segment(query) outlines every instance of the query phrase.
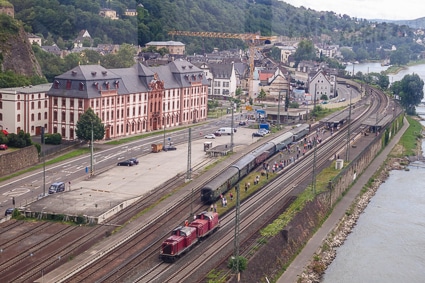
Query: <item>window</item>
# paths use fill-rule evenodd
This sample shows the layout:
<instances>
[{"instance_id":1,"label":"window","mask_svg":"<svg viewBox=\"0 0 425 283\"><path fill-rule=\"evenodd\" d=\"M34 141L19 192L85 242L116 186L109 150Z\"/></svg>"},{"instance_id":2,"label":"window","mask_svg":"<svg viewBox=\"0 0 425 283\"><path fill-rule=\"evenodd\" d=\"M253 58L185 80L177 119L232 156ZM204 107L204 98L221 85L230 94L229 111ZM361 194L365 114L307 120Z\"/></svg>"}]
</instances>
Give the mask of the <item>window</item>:
<instances>
[{"instance_id":1,"label":"window","mask_svg":"<svg viewBox=\"0 0 425 283\"><path fill-rule=\"evenodd\" d=\"M78 106L79 108L83 108L83 101L81 100L78 101Z\"/></svg>"},{"instance_id":2,"label":"window","mask_svg":"<svg viewBox=\"0 0 425 283\"><path fill-rule=\"evenodd\" d=\"M69 101L71 109L72 108L74 107L74 100L72 97Z\"/></svg>"},{"instance_id":3,"label":"window","mask_svg":"<svg viewBox=\"0 0 425 283\"><path fill-rule=\"evenodd\" d=\"M73 124L74 120L74 113L71 112L70 115L70 122L72 122Z\"/></svg>"},{"instance_id":4,"label":"window","mask_svg":"<svg viewBox=\"0 0 425 283\"><path fill-rule=\"evenodd\" d=\"M53 99L53 104L54 106L58 106L58 99L56 98Z\"/></svg>"},{"instance_id":5,"label":"window","mask_svg":"<svg viewBox=\"0 0 425 283\"><path fill-rule=\"evenodd\" d=\"M57 119L57 111L54 111L53 114L53 120L56 121L57 121L58 117Z\"/></svg>"},{"instance_id":6,"label":"window","mask_svg":"<svg viewBox=\"0 0 425 283\"><path fill-rule=\"evenodd\" d=\"M66 107L66 99L64 98L62 98L62 107Z\"/></svg>"},{"instance_id":7,"label":"window","mask_svg":"<svg viewBox=\"0 0 425 283\"><path fill-rule=\"evenodd\" d=\"M65 122L66 118L66 112L62 112L61 114L61 118L62 122Z\"/></svg>"},{"instance_id":8,"label":"window","mask_svg":"<svg viewBox=\"0 0 425 283\"><path fill-rule=\"evenodd\" d=\"M17 122L20 122L20 114L18 114L17 117Z\"/></svg>"},{"instance_id":9,"label":"window","mask_svg":"<svg viewBox=\"0 0 425 283\"><path fill-rule=\"evenodd\" d=\"M58 89L59 87L59 81L57 80L55 80L53 84L54 89Z\"/></svg>"},{"instance_id":10,"label":"window","mask_svg":"<svg viewBox=\"0 0 425 283\"><path fill-rule=\"evenodd\" d=\"M2 121L3 120L2 115L2 113L0 113L0 121Z\"/></svg>"},{"instance_id":11,"label":"window","mask_svg":"<svg viewBox=\"0 0 425 283\"><path fill-rule=\"evenodd\" d=\"M34 101L32 101L31 104L31 109L34 109Z\"/></svg>"},{"instance_id":12,"label":"window","mask_svg":"<svg viewBox=\"0 0 425 283\"><path fill-rule=\"evenodd\" d=\"M44 102L44 107L47 108L48 106L48 101L46 99Z\"/></svg>"},{"instance_id":13,"label":"window","mask_svg":"<svg viewBox=\"0 0 425 283\"><path fill-rule=\"evenodd\" d=\"M67 90L71 89L71 80L67 80L66 84L66 88Z\"/></svg>"},{"instance_id":14,"label":"window","mask_svg":"<svg viewBox=\"0 0 425 283\"><path fill-rule=\"evenodd\" d=\"M48 117L48 113L46 112L44 112L44 119L47 119Z\"/></svg>"},{"instance_id":15,"label":"window","mask_svg":"<svg viewBox=\"0 0 425 283\"><path fill-rule=\"evenodd\" d=\"M38 109L41 109L41 101L38 101Z\"/></svg>"},{"instance_id":16,"label":"window","mask_svg":"<svg viewBox=\"0 0 425 283\"><path fill-rule=\"evenodd\" d=\"M86 85L82 82L80 82L79 85L79 89L80 91L84 91L84 86Z\"/></svg>"},{"instance_id":17,"label":"window","mask_svg":"<svg viewBox=\"0 0 425 283\"><path fill-rule=\"evenodd\" d=\"M2 101L0 101L0 109L2 109Z\"/></svg>"},{"instance_id":18,"label":"window","mask_svg":"<svg viewBox=\"0 0 425 283\"><path fill-rule=\"evenodd\" d=\"M20 110L20 102L17 102L17 110Z\"/></svg>"},{"instance_id":19,"label":"window","mask_svg":"<svg viewBox=\"0 0 425 283\"><path fill-rule=\"evenodd\" d=\"M38 113L38 121L42 120L41 119L41 113Z\"/></svg>"}]
</instances>

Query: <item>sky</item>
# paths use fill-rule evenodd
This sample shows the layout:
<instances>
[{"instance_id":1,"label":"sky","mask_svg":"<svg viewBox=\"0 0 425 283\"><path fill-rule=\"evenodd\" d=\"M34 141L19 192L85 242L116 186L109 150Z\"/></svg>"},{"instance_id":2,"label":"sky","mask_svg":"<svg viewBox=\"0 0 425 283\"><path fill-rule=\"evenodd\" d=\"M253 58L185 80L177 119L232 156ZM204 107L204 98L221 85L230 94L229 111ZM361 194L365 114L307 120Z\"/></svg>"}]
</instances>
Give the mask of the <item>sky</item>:
<instances>
[{"instance_id":1,"label":"sky","mask_svg":"<svg viewBox=\"0 0 425 283\"><path fill-rule=\"evenodd\" d=\"M296 7L304 6L305 8L309 8L318 11L332 11L338 14L346 14L352 17L367 19L403 20L412 20L425 17L425 5L423 4L423 0L402 0L404 1L396 0L283 0L283 1Z\"/></svg>"}]
</instances>

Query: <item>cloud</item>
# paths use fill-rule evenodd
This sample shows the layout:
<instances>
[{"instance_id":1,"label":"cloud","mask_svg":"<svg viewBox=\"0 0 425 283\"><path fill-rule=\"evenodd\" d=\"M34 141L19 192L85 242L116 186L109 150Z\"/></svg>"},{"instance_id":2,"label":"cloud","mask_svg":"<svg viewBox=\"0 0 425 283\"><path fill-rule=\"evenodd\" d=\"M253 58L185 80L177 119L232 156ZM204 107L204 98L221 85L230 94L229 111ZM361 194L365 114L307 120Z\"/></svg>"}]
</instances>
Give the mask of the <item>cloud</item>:
<instances>
[{"instance_id":1,"label":"cloud","mask_svg":"<svg viewBox=\"0 0 425 283\"><path fill-rule=\"evenodd\" d=\"M420 0L404 0L402 5L400 1L390 0L383 1L381 0L324 0L319 1L315 0L285 0L285 2L296 7L304 6L304 7L319 11L332 11L338 14L346 14L352 17L371 19L403 20L411 20L423 17L425 17L425 10L421 9L422 5Z\"/></svg>"}]
</instances>

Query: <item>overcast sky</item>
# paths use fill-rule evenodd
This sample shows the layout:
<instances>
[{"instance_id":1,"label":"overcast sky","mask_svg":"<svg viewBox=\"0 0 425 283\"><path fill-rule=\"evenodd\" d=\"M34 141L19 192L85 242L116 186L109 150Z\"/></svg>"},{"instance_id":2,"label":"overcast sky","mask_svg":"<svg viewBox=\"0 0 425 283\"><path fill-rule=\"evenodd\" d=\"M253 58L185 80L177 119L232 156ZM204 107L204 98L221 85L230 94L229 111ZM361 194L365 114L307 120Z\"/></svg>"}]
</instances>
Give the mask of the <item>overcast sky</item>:
<instances>
[{"instance_id":1,"label":"overcast sky","mask_svg":"<svg viewBox=\"0 0 425 283\"><path fill-rule=\"evenodd\" d=\"M425 16L425 6L423 0L363 0L283 0L283 1L296 7L304 6L305 8L309 8L318 11L332 11L338 14L346 14L353 17L368 19L402 20L414 20Z\"/></svg>"}]
</instances>

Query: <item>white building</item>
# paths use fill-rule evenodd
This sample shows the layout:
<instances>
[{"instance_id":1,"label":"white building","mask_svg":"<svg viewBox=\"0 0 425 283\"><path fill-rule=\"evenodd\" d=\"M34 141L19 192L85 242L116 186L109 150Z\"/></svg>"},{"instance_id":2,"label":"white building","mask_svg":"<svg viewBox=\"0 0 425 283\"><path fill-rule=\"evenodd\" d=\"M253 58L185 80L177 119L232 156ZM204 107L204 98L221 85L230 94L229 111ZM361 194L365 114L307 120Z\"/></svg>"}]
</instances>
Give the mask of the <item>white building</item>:
<instances>
[{"instance_id":1,"label":"white building","mask_svg":"<svg viewBox=\"0 0 425 283\"><path fill-rule=\"evenodd\" d=\"M43 84L41 85L0 89L0 128L9 132L10 133L18 133L22 130L31 135L39 135L41 132L41 127L47 127L48 123L48 99L46 95L52 84Z\"/></svg>"}]
</instances>

